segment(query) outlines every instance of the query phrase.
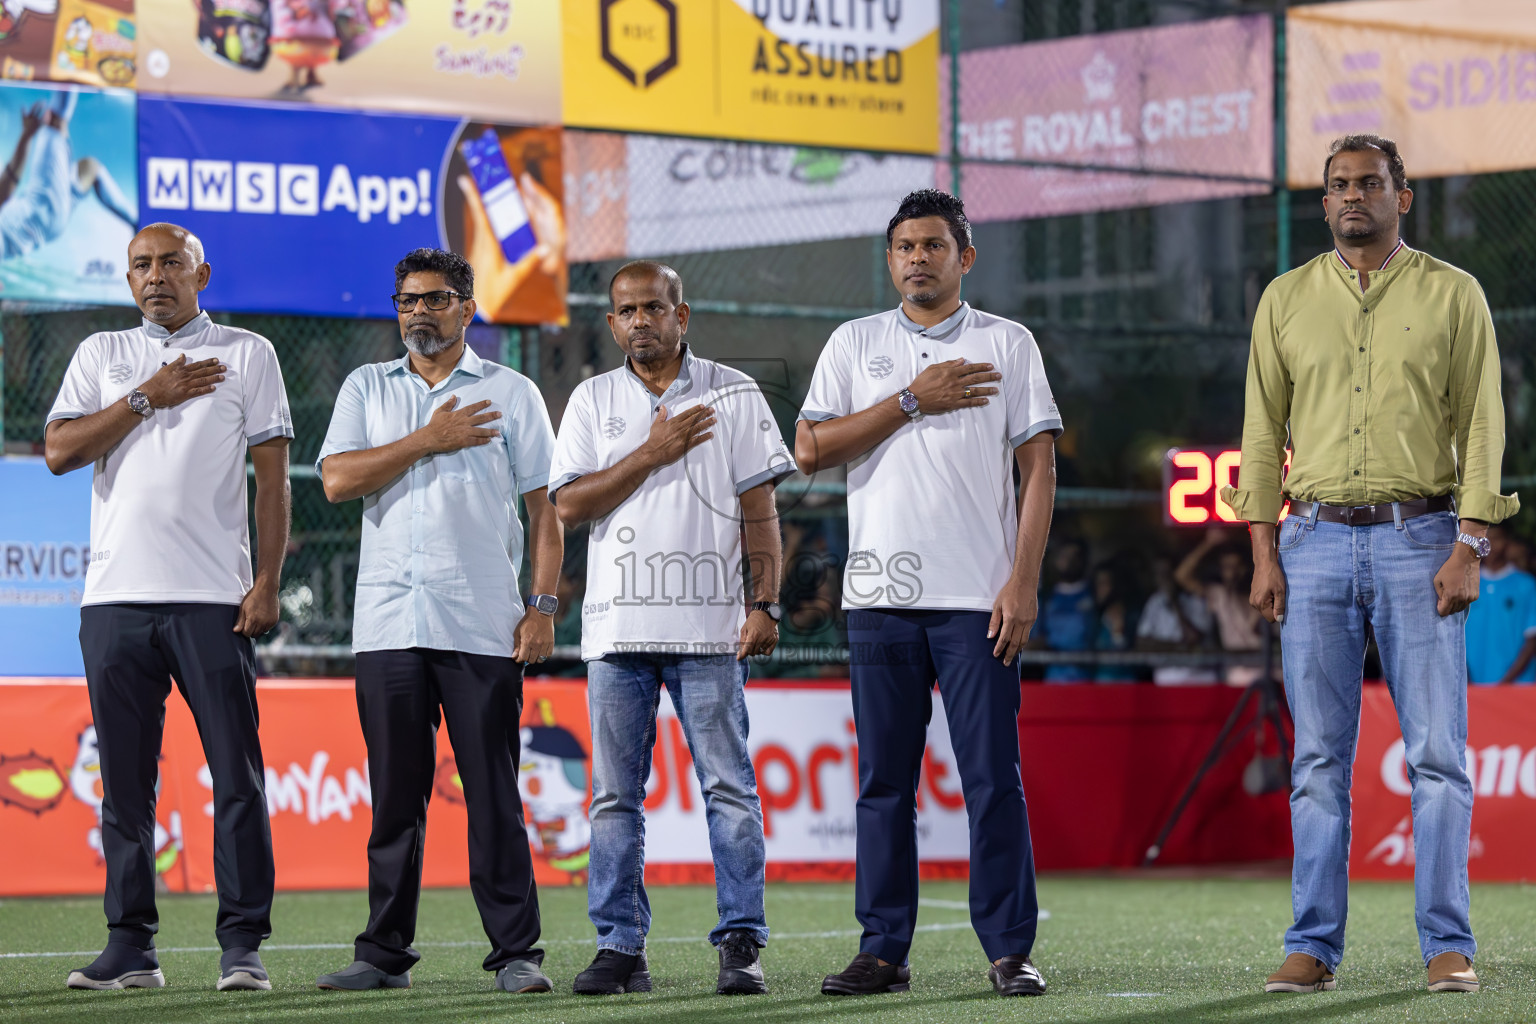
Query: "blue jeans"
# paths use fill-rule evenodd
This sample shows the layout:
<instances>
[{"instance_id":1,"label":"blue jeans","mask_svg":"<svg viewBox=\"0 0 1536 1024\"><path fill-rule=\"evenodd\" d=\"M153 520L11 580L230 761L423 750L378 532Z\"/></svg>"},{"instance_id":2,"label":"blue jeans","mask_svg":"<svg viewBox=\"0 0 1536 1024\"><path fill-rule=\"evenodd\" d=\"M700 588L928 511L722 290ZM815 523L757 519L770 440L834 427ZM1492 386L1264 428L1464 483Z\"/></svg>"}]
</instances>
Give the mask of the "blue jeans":
<instances>
[{"instance_id":1,"label":"blue jeans","mask_svg":"<svg viewBox=\"0 0 1536 1024\"><path fill-rule=\"evenodd\" d=\"M1450 950L1472 958L1476 949L1469 922L1468 859L1473 790L1464 766L1467 730L1466 612L1440 617L1433 578L1453 550L1459 525L1453 512L1364 526L1347 526L1291 516L1279 526L1278 551L1289 589L1281 631L1285 688L1296 730L1291 801L1294 849L1293 886L1294 925L1285 934L1285 953L1304 952L1336 969L1343 956L1347 901L1351 781L1359 727L1363 665L1368 623L1373 629L1405 742L1411 797L1415 866L1416 923L1424 961Z\"/></svg>"},{"instance_id":2,"label":"blue jeans","mask_svg":"<svg viewBox=\"0 0 1536 1024\"><path fill-rule=\"evenodd\" d=\"M683 730L702 790L716 877L719 920L708 939L717 946L729 931L746 931L760 947L769 939L764 906L765 851L762 813L747 743L749 724L743 689L749 669L731 655L613 654L589 663L588 698L592 734L593 796L590 813L592 833L589 876L589 916L597 930L598 947L632 955L642 952L652 916L644 884L644 798L656 737L656 717L662 685L667 688Z\"/></svg>"}]
</instances>

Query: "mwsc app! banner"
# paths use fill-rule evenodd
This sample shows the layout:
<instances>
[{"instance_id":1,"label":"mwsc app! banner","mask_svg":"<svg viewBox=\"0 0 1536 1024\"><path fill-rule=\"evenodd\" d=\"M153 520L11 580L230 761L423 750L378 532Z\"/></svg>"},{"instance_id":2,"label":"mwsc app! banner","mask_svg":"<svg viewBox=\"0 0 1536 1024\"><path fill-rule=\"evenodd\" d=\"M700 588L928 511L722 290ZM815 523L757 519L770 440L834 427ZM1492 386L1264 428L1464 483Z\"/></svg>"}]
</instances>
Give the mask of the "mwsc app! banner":
<instances>
[{"instance_id":1,"label":"mwsc app! banner","mask_svg":"<svg viewBox=\"0 0 1536 1024\"><path fill-rule=\"evenodd\" d=\"M566 272L560 129L551 127L514 127L442 118L143 96L140 101L139 155L143 218L181 223L203 238L214 272L204 306L235 311L392 318L393 264L410 249L438 245L464 253L474 267L480 318L497 322L551 322L565 319Z\"/></svg>"},{"instance_id":2,"label":"mwsc app! banner","mask_svg":"<svg viewBox=\"0 0 1536 1024\"><path fill-rule=\"evenodd\" d=\"M931 154L938 146L938 0L563 0L563 120L567 126Z\"/></svg>"}]
</instances>

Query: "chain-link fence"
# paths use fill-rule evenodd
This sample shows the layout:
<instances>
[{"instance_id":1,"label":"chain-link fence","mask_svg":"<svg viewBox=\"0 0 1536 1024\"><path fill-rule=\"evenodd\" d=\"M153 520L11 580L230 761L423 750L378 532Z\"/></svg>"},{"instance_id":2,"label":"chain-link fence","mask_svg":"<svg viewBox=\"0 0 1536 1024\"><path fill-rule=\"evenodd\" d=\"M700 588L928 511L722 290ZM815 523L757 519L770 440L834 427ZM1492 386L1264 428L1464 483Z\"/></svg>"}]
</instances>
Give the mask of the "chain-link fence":
<instances>
[{"instance_id":1,"label":"chain-link fence","mask_svg":"<svg viewBox=\"0 0 1536 1024\"><path fill-rule=\"evenodd\" d=\"M1097 560L1121 566L1131 592L1150 590L1149 553L1176 547L1158 508L1162 456L1173 445L1236 445L1240 432L1249 324L1259 296L1287 250L1296 264L1331 247L1317 192L1272 189L1273 163L1257 182L1239 166L1205 169L1103 165L1074 170L1034 153L1029 161L976 133L954 159L912 164L914 158L702 142L669 164L677 174L714 175L717 198L735 188L743 210L773 174L836 183L859 171L878 176L889 195L787 208L767 203L757 214L783 238L815 239L742 248L722 228L711 237L711 206L654 211L640 252L632 219L628 252L663 259L680 271L694 314L688 338L701 354L741 366L763 382L787 438L821 347L838 323L894 303L876 208L891 210L914 166L932 168L927 181L957 188L974 210L1016 207L1017 215L977 217L978 263L964 294L973 305L1027 324L1037 336L1067 429L1058 446L1060 497L1055 535L1088 539ZM267 668L300 672L339 667L333 657L348 644L360 525L359 502L329 504L312 467L341 381L356 365L400 356L395 323L215 313L272 339L283 366L294 416L293 475L294 530L283 581L283 620ZM1530 430L1536 360L1536 171L1420 181L1402 233L1409 244L1456 263L1479 277L1494 311L1504 369L1507 486L1536 482L1536 443ZM838 472L786 487L787 621L778 673L834 671L842 635L838 595L847 534ZM1134 0L1001 0L961 4L944 0L946 51L964 55L1011 43L1065 38L1273 9L1268 4ZM539 383L555 423L579 381L621 365L603 315L614 260L571 263L569 324L536 328L473 327L469 342L483 355L517 367ZM41 452L45 415L74 348L89 332L132 326L138 315L129 308L40 311L0 310L3 351L3 437L7 453ZM1051 213L1036 193L1070 196L1124 180L1153 179L1179 187L1122 192L1159 201L1113 201L1092 212ZM569 535L558 643L573 644L578 636L584 536ZM1269 132L1268 96L1253 95L1244 114ZM837 227L839 210L856 211L857 236ZM1077 88L1102 87L1092 57ZM964 78L956 110L964 122L965 90L991 86ZM1164 202L1169 195L1218 197Z\"/></svg>"}]
</instances>

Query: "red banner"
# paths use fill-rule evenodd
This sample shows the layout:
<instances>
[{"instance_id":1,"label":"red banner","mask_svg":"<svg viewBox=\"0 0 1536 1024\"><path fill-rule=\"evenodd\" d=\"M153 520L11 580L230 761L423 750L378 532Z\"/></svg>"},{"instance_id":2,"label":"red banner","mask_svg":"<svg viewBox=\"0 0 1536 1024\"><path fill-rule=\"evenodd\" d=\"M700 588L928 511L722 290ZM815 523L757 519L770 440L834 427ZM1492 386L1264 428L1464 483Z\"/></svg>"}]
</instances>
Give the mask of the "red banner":
<instances>
[{"instance_id":1,"label":"red banner","mask_svg":"<svg viewBox=\"0 0 1536 1024\"><path fill-rule=\"evenodd\" d=\"M1470 878L1475 881L1525 881L1536 879L1536 724L1536 687L1472 687L1469 691L1469 735L1465 763L1475 791L1469 865ZM1385 685L1370 685L1364 694L1353 790L1351 875L1358 878L1405 880L1413 877L1414 856L1409 785L1395 709Z\"/></svg>"}]
</instances>

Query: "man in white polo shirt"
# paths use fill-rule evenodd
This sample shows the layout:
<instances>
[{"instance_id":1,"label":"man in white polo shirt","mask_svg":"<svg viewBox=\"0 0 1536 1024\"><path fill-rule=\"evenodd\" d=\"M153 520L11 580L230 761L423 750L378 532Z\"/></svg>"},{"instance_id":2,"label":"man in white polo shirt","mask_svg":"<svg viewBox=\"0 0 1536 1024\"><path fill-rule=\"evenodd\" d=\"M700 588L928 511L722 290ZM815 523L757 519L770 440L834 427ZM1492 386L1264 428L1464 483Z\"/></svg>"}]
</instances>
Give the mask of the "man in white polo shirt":
<instances>
[{"instance_id":1,"label":"man in white polo shirt","mask_svg":"<svg viewBox=\"0 0 1536 1024\"><path fill-rule=\"evenodd\" d=\"M578 995L650 991L651 983L644 947L651 918L643 880L644 802L661 688L667 688L685 734L704 796L717 884L718 923L708 936L719 951L718 993L766 992L758 950L766 944L763 819L747 744L746 657L770 653L776 645L781 550L773 487L795 467L757 383L738 371L698 356L682 341L690 319L679 276L666 265L640 260L620 268L610 283L609 327L626 357L623 367L584 381L572 395L561 422L549 491L567 527L591 522L581 655L588 663L593 766L589 915L597 929L598 955L572 986ZM743 593L743 557L749 563L752 594Z\"/></svg>"},{"instance_id":2,"label":"man in white polo shirt","mask_svg":"<svg viewBox=\"0 0 1536 1024\"><path fill-rule=\"evenodd\" d=\"M368 845L370 915L349 966L318 978L321 990L409 988L421 882L427 806L434 786L437 724L445 718L468 812L470 887L492 950L482 963L501 992L548 992L552 982L541 971L539 906L517 777L524 663L545 661L553 646L556 583L563 553L560 525L545 495L554 436L542 397L527 376L477 356L464 339L476 311L473 268L457 253L425 248L411 251L396 265L394 302L406 356L359 367L343 383L316 465L332 502L362 498L363 527L354 616L357 704L368 756L373 817ZM533 593L525 610L518 584L525 539L518 513L519 497L526 502Z\"/></svg>"},{"instance_id":3,"label":"man in white polo shirt","mask_svg":"<svg viewBox=\"0 0 1536 1024\"><path fill-rule=\"evenodd\" d=\"M274 347L258 334L213 323L197 302L211 275L199 239L178 226L153 223L130 243L128 281L145 321L138 329L93 334L77 348L48 419L45 459L58 474L94 463L91 557L81 612L81 643L99 750L103 798L101 817L109 943L95 962L68 975L70 988L109 989L164 986L153 942L159 924L155 901L154 812L165 702L174 678L195 718L212 778L216 878L219 900L216 934L222 949L219 990L271 988L256 949L269 935L274 873L258 722L252 640L277 624L278 589L289 529L288 443L294 432ZM246 450L255 468L258 571L252 576L247 513Z\"/></svg>"},{"instance_id":4,"label":"man in white polo shirt","mask_svg":"<svg viewBox=\"0 0 1536 1024\"><path fill-rule=\"evenodd\" d=\"M826 977L821 991L835 995L907 990L907 961L918 905L915 792L937 678L965 792L970 829L970 913L999 995L1042 995L1046 984L1030 961L1038 910L1018 745L1019 673L1016 657L1036 617L1039 572L1054 500L1054 439L1062 427L1032 334L1020 325L973 309L960 301L961 280L976 259L963 206L953 195L928 188L906 196L888 227L888 265L903 302L898 309L841 325L818 361L797 428L796 460L806 474L846 462L850 539L844 586L861 786L857 806L856 913L865 930L858 955L844 972ZM1023 478L1016 495L1014 464Z\"/></svg>"}]
</instances>

